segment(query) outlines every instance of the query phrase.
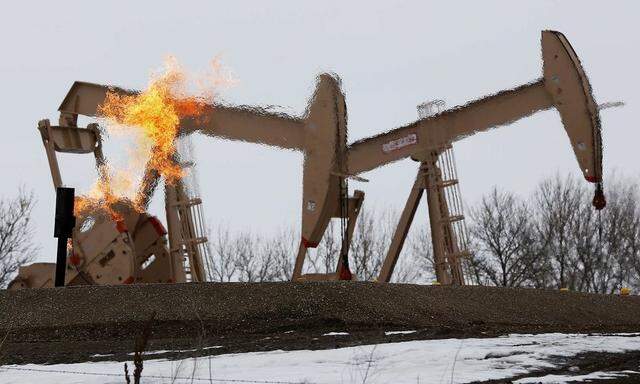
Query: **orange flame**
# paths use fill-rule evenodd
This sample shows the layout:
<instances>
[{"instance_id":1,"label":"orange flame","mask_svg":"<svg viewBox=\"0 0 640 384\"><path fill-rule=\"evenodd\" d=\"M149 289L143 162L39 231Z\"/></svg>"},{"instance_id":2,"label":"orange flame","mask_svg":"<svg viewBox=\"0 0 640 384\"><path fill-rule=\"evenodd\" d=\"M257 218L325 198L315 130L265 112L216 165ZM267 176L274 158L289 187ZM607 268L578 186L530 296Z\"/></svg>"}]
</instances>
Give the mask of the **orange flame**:
<instances>
[{"instance_id":1,"label":"orange flame","mask_svg":"<svg viewBox=\"0 0 640 384\"><path fill-rule=\"evenodd\" d=\"M105 177L100 177L91 190L85 195L76 197L74 204L74 215L78 216L82 216L90 212L103 211L107 213L115 221L119 221L123 219L122 214L116 210L116 205L121 202L125 202L127 200L120 196L115 196L112 191L113 189L109 182L109 179Z\"/></svg>"},{"instance_id":2,"label":"orange flame","mask_svg":"<svg viewBox=\"0 0 640 384\"><path fill-rule=\"evenodd\" d=\"M206 104L201 100L194 97L184 97L182 90L184 83L184 75L175 68L170 68L163 75L153 80L147 89L138 95L123 95L113 92L108 92L104 102L98 109L99 114L117 124L140 129L144 140L150 140L153 145L150 158L147 165L148 169L158 172L167 182L172 183L182 177L183 172L179 165L174 161L175 147L175 140L178 134L180 119L186 117L195 117L202 113Z\"/></svg>"},{"instance_id":3,"label":"orange flame","mask_svg":"<svg viewBox=\"0 0 640 384\"><path fill-rule=\"evenodd\" d=\"M215 94L209 89L201 93L207 97L188 96L186 76L173 57L165 61L165 69L163 73L152 77L147 89L138 94L127 95L109 91L103 103L98 109L98 114L105 119L106 128L109 133L134 133L136 140L132 155L134 160L145 162L145 172L156 173L171 185L184 176L184 171L177 162L175 141L179 133L180 119L199 117L203 115L209 99ZM147 179L143 177L142 183L132 194L132 188L138 184L131 170L119 169L115 171L104 165L99 171L101 176L92 189L87 195L79 197L76 201L76 214L98 210L107 211L115 221L122 219L122 215L116 212L115 206L119 203L124 203L141 212L146 208L140 202L145 200ZM217 72L219 68L218 60L214 60L212 69ZM219 80L209 84L217 86L223 82Z\"/></svg>"}]
</instances>

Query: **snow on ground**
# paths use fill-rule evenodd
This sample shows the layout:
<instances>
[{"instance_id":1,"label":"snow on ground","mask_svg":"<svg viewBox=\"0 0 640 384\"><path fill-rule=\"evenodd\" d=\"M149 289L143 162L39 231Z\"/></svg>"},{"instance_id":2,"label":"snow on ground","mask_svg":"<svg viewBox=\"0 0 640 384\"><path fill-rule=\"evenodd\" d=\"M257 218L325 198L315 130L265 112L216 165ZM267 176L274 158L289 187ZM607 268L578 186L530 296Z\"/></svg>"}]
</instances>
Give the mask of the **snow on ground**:
<instances>
[{"instance_id":1,"label":"snow on ground","mask_svg":"<svg viewBox=\"0 0 640 384\"><path fill-rule=\"evenodd\" d=\"M414 330L406 330L404 331L386 331L385 334L386 336L395 335L403 335L415 333L418 331Z\"/></svg>"},{"instance_id":2,"label":"snow on ground","mask_svg":"<svg viewBox=\"0 0 640 384\"><path fill-rule=\"evenodd\" d=\"M144 361L143 382L148 383L232 382L261 383L285 382L292 383L464 383L472 381L505 378L533 371L538 368L553 367L553 358L573 356L581 352L622 352L640 349L640 335L601 335L551 334L531 335L516 334L503 337L476 339L452 339L413 341L324 350L275 351L220 355L195 359L172 361L151 358ZM123 383L123 362L92 362L90 363L46 365L16 365L0 367L0 382L4 384L15 383L64 384L85 383ZM550 375L533 381L521 380L520 384L536 382L558 383L568 378ZM579 377L604 377L604 372ZM130 362L129 371L134 370Z\"/></svg>"},{"instance_id":3,"label":"snow on ground","mask_svg":"<svg viewBox=\"0 0 640 384\"><path fill-rule=\"evenodd\" d=\"M323 336L347 336L350 334L347 332L330 332L322 335Z\"/></svg>"},{"instance_id":4,"label":"snow on ground","mask_svg":"<svg viewBox=\"0 0 640 384\"><path fill-rule=\"evenodd\" d=\"M572 376L556 375L546 375L541 377L521 379L513 382L516 384L551 384L564 383L570 380L573 382L588 382L588 380L599 379L608 379L624 377L628 376L629 373L639 373L635 371L622 371L620 372L594 372L589 374Z\"/></svg>"}]
</instances>

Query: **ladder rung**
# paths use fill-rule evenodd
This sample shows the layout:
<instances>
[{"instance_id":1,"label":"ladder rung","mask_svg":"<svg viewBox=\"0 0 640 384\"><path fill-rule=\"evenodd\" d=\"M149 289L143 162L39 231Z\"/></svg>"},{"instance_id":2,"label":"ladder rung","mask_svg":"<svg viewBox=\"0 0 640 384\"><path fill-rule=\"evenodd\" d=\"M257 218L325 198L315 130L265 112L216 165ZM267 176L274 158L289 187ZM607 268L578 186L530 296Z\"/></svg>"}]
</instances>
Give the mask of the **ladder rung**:
<instances>
[{"instance_id":1,"label":"ladder rung","mask_svg":"<svg viewBox=\"0 0 640 384\"><path fill-rule=\"evenodd\" d=\"M176 206L191 207L197 205L202 204L202 200L199 198L195 198L191 199L182 201L175 202L174 204L171 205Z\"/></svg>"},{"instance_id":2,"label":"ladder rung","mask_svg":"<svg viewBox=\"0 0 640 384\"><path fill-rule=\"evenodd\" d=\"M447 223L451 223L464 220L464 216L462 215L455 215L453 216L449 216L444 218L440 221L441 223L442 224Z\"/></svg>"},{"instance_id":3,"label":"ladder rung","mask_svg":"<svg viewBox=\"0 0 640 384\"><path fill-rule=\"evenodd\" d=\"M443 187L447 187L455 185L459 183L458 179L451 179L449 180L444 180L437 183L438 186Z\"/></svg>"},{"instance_id":4,"label":"ladder rung","mask_svg":"<svg viewBox=\"0 0 640 384\"><path fill-rule=\"evenodd\" d=\"M200 244L205 243L209 240L205 237L198 237L200 238L187 239L183 239L183 241L181 241L181 244Z\"/></svg>"},{"instance_id":5,"label":"ladder rung","mask_svg":"<svg viewBox=\"0 0 640 384\"><path fill-rule=\"evenodd\" d=\"M471 255L472 254L468 251L462 251L454 253L449 253L445 255L446 257L451 258L469 258Z\"/></svg>"}]
</instances>

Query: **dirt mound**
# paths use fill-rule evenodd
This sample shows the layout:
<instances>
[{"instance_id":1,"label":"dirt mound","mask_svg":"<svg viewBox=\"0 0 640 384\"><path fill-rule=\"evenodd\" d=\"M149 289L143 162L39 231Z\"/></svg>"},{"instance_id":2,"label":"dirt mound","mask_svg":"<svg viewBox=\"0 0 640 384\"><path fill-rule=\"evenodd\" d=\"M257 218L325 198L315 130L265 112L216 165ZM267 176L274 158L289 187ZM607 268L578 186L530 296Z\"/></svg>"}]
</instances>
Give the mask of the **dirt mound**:
<instances>
[{"instance_id":1,"label":"dirt mound","mask_svg":"<svg viewBox=\"0 0 640 384\"><path fill-rule=\"evenodd\" d=\"M575 332L640 332L640 297L590 294L540 290L485 287L450 287L358 282L308 282L304 283L236 283L162 284L108 287L100 286L14 291L0 291L0 340L8 335L0 353L1 363L50 362L68 362L99 358L94 354L110 354L110 358L125 358L144 328L151 327L150 349L188 349L195 353L207 354L277 349L322 348L400 340L451 337L493 336L506 333ZM412 333L384 334L395 330L416 330ZM343 334L325 335L331 331Z\"/></svg>"}]
</instances>

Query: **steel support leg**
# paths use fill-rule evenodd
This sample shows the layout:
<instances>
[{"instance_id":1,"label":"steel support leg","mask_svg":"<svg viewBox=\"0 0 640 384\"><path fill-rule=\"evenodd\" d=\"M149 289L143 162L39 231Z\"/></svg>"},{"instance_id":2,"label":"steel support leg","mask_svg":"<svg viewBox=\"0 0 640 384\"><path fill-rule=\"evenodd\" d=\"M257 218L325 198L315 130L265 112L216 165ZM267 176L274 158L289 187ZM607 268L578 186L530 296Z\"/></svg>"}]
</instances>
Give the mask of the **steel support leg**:
<instances>
[{"instance_id":1,"label":"steel support leg","mask_svg":"<svg viewBox=\"0 0 640 384\"><path fill-rule=\"evenodd\" d=\"M378 278L378 282L389 282L402 249L411 225L424 190L424 178L422 174L422 169L420 169L410 193L393 236L389 250L383 264Z\"/></svg>"}]
</instances>

